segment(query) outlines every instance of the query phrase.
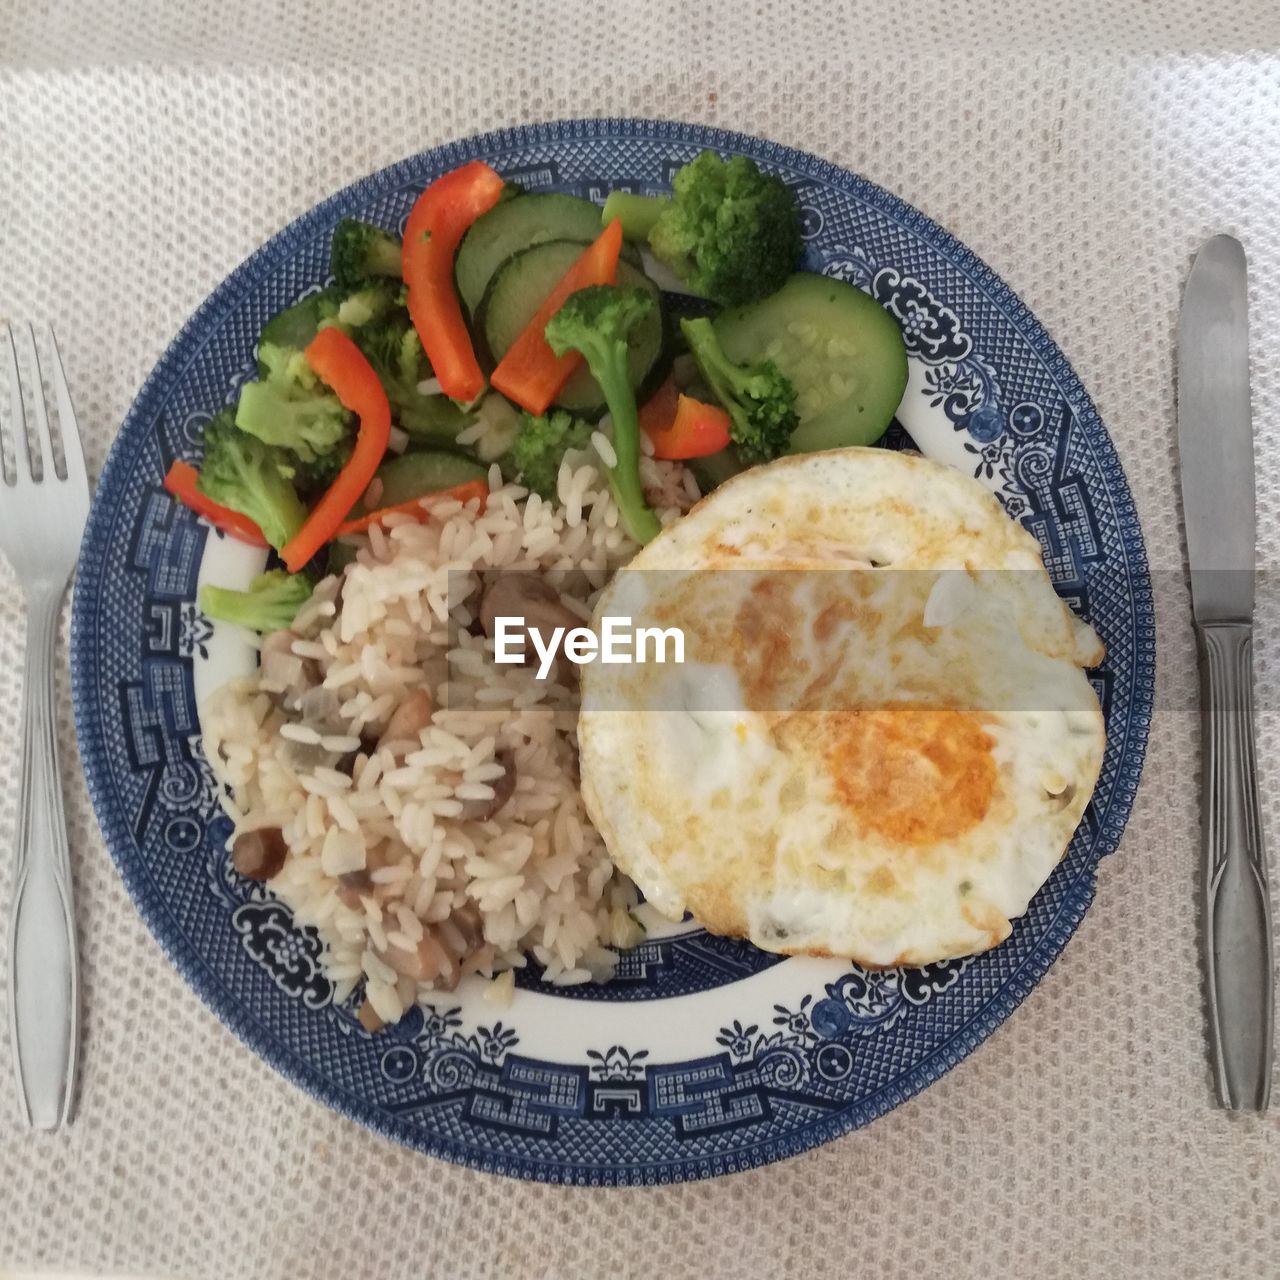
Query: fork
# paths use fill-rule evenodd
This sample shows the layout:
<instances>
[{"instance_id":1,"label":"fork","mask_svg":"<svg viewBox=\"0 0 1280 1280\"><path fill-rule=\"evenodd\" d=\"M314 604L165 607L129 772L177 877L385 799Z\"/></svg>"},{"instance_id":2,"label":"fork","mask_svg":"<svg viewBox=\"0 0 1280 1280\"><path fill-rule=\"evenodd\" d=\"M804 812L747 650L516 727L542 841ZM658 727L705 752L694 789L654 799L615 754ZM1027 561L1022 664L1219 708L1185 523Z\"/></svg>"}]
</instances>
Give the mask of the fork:
<instances>
[{"instance_id":1,"label":"fork","mask_svg":"<svg viewBox=\"0 0 1280 1280\"><path fill-rule=\"evenodd\" d=\"M70 863L55 728L55 657L58 619L88 513L89 491L82 448L62 361L51 329L46 342L53 359L47 373L59 424L64 462L61 474L57 470L35 329L27 324L21 334L29 380L25 398L32 411L27 419L14 326L5 326L12 436L3 443L4 477L0 492L0 547L22 584L27 612L22 761L16 832L16 856L8 942L8 992L12 1050L23 1122L37 1129L53 1129L71 1120L78 1038L78 980Z\"/></svg>"}]
</instances>

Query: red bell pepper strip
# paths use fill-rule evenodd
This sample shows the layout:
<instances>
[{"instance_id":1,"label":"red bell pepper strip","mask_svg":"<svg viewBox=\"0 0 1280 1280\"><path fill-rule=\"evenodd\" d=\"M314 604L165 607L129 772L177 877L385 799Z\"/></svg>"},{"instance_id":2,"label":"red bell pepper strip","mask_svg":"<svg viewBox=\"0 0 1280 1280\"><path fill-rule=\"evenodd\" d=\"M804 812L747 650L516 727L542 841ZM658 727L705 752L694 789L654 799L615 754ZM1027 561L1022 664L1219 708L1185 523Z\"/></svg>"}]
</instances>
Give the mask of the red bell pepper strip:
<instances>
[{"instance_id":1,"label":"red bell pepper strip","mask_svg":"<svg viewBox=\"0 0 1280 1280\"><path fill-rule=\"evenodd\" d=\"M386 393L375 371L350 337L337 327L322 330L307 347L304 354L317 376L331 388L345 407L359 416L358 435L350 458L308 516L300 531L280 550L281 557L290 572L298 572L330 540L367 489L387 449L391 425L390 408Z\"/></svg>"},{"instance_id":2,"label":"red bell pepper strip","mask_svg":"<svg viewBox=\"0 0 1280 1280\"><path fill-rule=\"evenodd\" d=\"M174 461L164 479L163 486L175 499L231 537L252 546L265 548L269 545L257 524L239 512L216 503L198 490L198 470L187 462Z\"/></svg>"},{"instance_id":3,"label":"red bell pepper strip","mask_svg":"<svg viewBox=\"0 0 1280 1280\"><path fill-rule=\"evenodd\" d=\"M641 425L654 447L654 457L667 460L681 460L703 457L719 452L730 444L730 415L722 409L681 393L676 398L673 414L663 421L658 414L666 405L656 405L646 421L645 412L662 393L662 389L641 411Z\"/></svg>"},{"instance_id":4,"label":"red bell pepper strip","mask_svg":"<svg viewBox=\"0 0 1280 1280\"><path fill-rule=\"evenodd\" d=\"M547 323L572 293L591 286L616 283L618 258L622 243L622 223L615 218L570 267L500 361L491 378L493 387L534 415L543 414L582 361L581 353L572 351L558 358L546 342L544 331Z\"/></svg>"},{"instance_id":5,"label":"red bell pepper strip","mask_svg":"<svg viewBox=\"0 0 1280 1280\"><path fill-rule=\"evenodd\" d=\"M478 398L485 385L454 285L454 259L459 242L473 222L497 203L504 189L503 179L489 166L478 159L442 176L424 190L409 215L403 240L402 271L408 290L407 306L434 374L447 397L466 402Z\"/></svg>"},{"instance_id":6,"label":"red bell pepper strip","mask_svg":"<svg viewBox=\"0 0 1280 1280\"><path fill-rule=\"evenodd\" d=\"M380 524L385 517L395 514L410 514L424 522L432 513L431 507L422 505L437 499L450 498L465 503L474 498L480 499L479 511L483 512L489 492L488 482L481 480L472 480L451 488L376 510L361 516L344 521L336 531L336 536L344 536L363 532L375 524Z\"/></svg>"}]
</instances>

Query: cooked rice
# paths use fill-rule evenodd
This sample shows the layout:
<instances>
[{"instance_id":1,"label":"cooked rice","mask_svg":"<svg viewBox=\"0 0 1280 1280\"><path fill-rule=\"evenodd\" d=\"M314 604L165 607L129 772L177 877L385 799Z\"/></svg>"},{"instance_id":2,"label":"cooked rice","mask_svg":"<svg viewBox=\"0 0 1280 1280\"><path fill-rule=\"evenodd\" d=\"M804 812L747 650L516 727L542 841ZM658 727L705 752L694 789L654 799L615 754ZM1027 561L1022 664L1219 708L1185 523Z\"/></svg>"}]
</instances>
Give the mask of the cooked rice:
<instances>
[{"instance_id":1,"label":"cooked rice","mask_svg":"<svg viewBox=\"0 0 1280 1280\"><path fill-rule=\"evenodd\" d=\"M634 941L635 887L615 870L584 809L577 785L576 716L570 691L552 679L537 681L533 667L496 666L491 642L466 630L476 616L482 570L540 569L584 621L610 573L634 554L601 472L586 453L562 465L555 504L504 483L491 467L489 501L482 516L452 499L435 502L425 523L400 515L370 530L342 578L325 579L296 620L293 653L319 668L337 720L317 728L280 709L260 676L233 681L214 693L202 713L205 753L228 791L223 804L238 833L266 826L281 827L289 854L269 888L291 907L298 924L314 926L326 944L325 965L341 1001L363 983L367 1003L385 1023L397 1020L417 1000L473 971L490 978L537 960L548 983L569 985L608 979L617 958L608 946ZM372 745L405 698L419 687L429 690L435 707L428 728L398 748ZM685 499L658 512L668 524L697 492L685 467L644 460L653 488ZM515 794L486 822L463 819L464 804L490 800L505 772L503 758L515 760ZM406 955L420 950L437 976L421 981L404 973ZM512 996L509 975L491 990L499 1005ZM478 914L482 937L467 939L465 925Z\"/></svg>"},{"instance_id":2,"label":"cooked rice","mask_svg":"<svg viewBox=\"0 0 1280 1280\"><path fill-rule=\"evenodd\" d=\"M603 432L596 430L591 433L591 441L595 451L605 466L612 468L617 465L617 455L612 443Z\"/></svg>"}]
</instances>

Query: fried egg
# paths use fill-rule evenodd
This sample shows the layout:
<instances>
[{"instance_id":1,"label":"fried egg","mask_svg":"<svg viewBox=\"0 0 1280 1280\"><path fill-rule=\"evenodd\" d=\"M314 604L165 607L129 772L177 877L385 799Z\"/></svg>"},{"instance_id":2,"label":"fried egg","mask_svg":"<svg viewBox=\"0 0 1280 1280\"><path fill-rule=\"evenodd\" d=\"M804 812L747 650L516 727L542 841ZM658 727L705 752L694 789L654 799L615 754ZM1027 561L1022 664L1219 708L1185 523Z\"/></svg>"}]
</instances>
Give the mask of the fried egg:
<instances>
[{"instance_id":1,"label":"fried egg","mask_svg":"<svg viewBox=\"0 0 1280 1280\"><path fill-rule=\"evenodd\" d=\"M1103 714L1084 670L1102 661L1101 640L1056 595L1035 540L976 479L926 459L885 450L852 448L779 460L734 477L649 544L603 591L595 614L683 632L685 660L584 666L579 731L583 799L613 858L661 913L678 920L686 911L713 933L744 938L772 952L847 957L868 966L919 965L982 951L1000 943L1063 855L1096 784L1105 745Z\"/></svg>"}]
</instances>

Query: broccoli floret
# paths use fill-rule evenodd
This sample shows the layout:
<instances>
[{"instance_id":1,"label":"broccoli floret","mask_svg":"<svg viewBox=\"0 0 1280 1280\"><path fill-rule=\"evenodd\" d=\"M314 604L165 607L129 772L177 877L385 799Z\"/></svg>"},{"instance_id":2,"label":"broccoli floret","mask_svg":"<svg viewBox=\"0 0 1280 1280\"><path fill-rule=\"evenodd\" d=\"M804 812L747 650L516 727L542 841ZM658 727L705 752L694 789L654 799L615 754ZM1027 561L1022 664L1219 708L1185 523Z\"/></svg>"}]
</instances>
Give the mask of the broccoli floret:
<instances>
[{"instance_id":1,"label":"broccoli floret","mask_svg":"<svg viewBox=\"0 0 1280 1280\"><path fill-rule=\"evenodd\" d=\"M291 381L268 380L248 383L242 388L234 423L243 432L256 437L267 445L288 450L301 462L310 463L335 451L348 435L348 414L337 397L325 390L307 391Z\"/></svg>"},{"instance_id":2,"label":"broccoli floret","mask_svg":"<svg viewBox=\"0 0 1280 1280\"><path fill-rule=\"evenodd\" d=\"M622 216L624 229L632 238L646 238L654 254L692 288L726 306L748 303L776 291L794 268L802 250L800 213L794 194L779 178L762 173L755 163L743 156L725 160L706 150L674 174L671 199L618 194L605 204L604 217Z\"/></svg>"},{"instance_id":3,"label":"broccoli floret","mask_svg":"<svg viewBox=\"0 0 1280 1280\"><path fill-rule=\"evenodd\" d=\"M608 480L626 532L641 545L648 542L660 532L660 523L644 498L639 471L639 429L637 405L628 370L628 333L654 306L652 293L641 287L605 286L590 287L571 294L545 326L545 338L558 357L571 350L581 353L605 397L613 423L613 445L618 461L608 469Z\"/></svg>"},{"instance_id":4,"label":"broccoli floret","mask_svg":"<svg viewBox=\"0 0 1280 1280\"><path fill-rule=\"evenodd\" d=\"M265 340L260 341L258 355L260 379L270 382L282 391L312 392L320 385L319 381L301 349L276 344Z\"/></svg>"},{"instance_id":5,"label":"broccoli floret","mask_svg":"<svg viewBox=\"0 0 1280 1280\"><path fill-rule=\"evenodd\" d=\"M287 339L306 336L301 323L286 330L278 326L270 338L274 322L264 332L258 352L260 379L242 388L236 415L236 426L269 444L292 452L300 464L309 465L325 460L322 472L334 470L328 460L350 436L351 418L337 397L316 377L302 349ZM358 334L378 328L394 304L394 288L386 283L365 287L340 299L327 292L324 303L311 312L320 328L336 325Z\"/></svg>"},{"instance_id":6,"label":"broccoli floret","mask_svg":"<svg viewBox=\"0 0 1280 1280\"><path fill-rule=\"evenodd\" d=\"M740 365L730 360L723 351L711 321L706 318L683 319L680 326L704 381L731 417L730 435L743 461L749 464L770 461L785 452L798 421L795 388L771 360L761 360L748 365Z\"/></svg>"},{"instance_id":7,"label":"broccoli floret","mask_svg":"<svg viewBox=\"0 0 1280 1280\"><path fill-rule=\"evenodd\" d=\"M303 468L324 462L319 469L322 474L337 474L331 457L349 438L352 419L336 396L317 378L305 356L305 348L321 329L336 326L355 334L379 324L395 305L396 285L380 280L347 293L332 288L310 296L274 318L263 330L258 349L259 380L243 387L236 414L236 426L270 445L289 450Z\"/></svg>"},{"instance_id":8,"label":"broccoli floret","mask_svg":"<svg viewBox=\"0 0 1280 1280\"><path fill-rule=\"evenodd\" d=\"M353 334L353 338L380 378L394 406L421 398L417 389L418 383L431 376L430 367L425 357L420 339L406 312L397 307L390 311L376 323L367 325Z\"/></svg>"},{"instance_id":9,"label":"broccoli floret","mask_svg":"<svg viewBox=\"0 0 1280 1280\"><path fill-rule=\"evenodd\" d=\"M297 491L304 500L311 501L320 496L329 489L350 459L354 445L353 439L349 436L340 441L332 450L309 461L303 461L295 455L289 455L286 467Z\"/></svg>"},{"instance_id":10,"label":"broccoli floret","mask_svg":"<svg viewBox=\"0 0 1280 1280\"><path fill-rule=\"evenodd\" d=\"M336 315L322 319L320 328L335 324L349 331L358 330L382 318L395 306L398 290L386 281L367 284L342 297L337 306Z\"/></svg>"},{"instance_id":11,"label":"broccoli floret","mask_svg":"<svg viewBox=\"0 0 1280 1280\"><path fill-rule=\"evenodd\" d=\"M376 372L386 392L397 424L415 439L432 443L452 443L459 430L471 421L467 414L444 395L423 395L418 385L432 376L432 370L423 350L421 341L407 313L396 306L378 321L355 331L353 338Z\"/></svg>"},{"instance_id":12,"label":"broccoli floret","mask_svg":"<svg viewBox=\"0 0 1280 1280\"><path fill-rule=\"evenodd\" d=\"M399 280L402 274L402 247L400 239L378 227L353 218L345 218L335 228L331 248L331 269L338 286L353 287L372 277L384 277Z\"/></svg>"},{"instance_id":13,"label":"broccoli floret","mask_svg":"<svg viewBox=\"0 0 1280 1280\"><path fill-rule=\"evenodd\" d=\"M199 592L199 607L210 618L228 622L265 634L290 627L300 608L312 594L313 584L307 576L275 569L255 577L245 591L206 585Z\"/></svg>"},{"instance_id":14,"label":"broccoli floret","mask_svg":"<svg viewBox=\"0 0 1280 1280\"><path fill-rule=\"evenodd\" d=\"M306 518L306 511L291 482L292 467L289 455L240 430L228 410L214 418L206 428L203 436L205 453L198 480L198 490L219 504L239 512L255 522L270 545L279 549L297 533Z\"/></svg>"},{"instance_id":15,"label":"broccoli floret","mask_svg":"<svg viewBox=\"0 0 1280 1280\"><path fill-rule=\"evenodd\" d=\"M588 447L593 428L591 424L575 417L567 411L558 410L539 416L522 413L519 429L510 451L510 462L521 483L547 500L555 500L560 466L566 452L572 449L584 449Z\"/></svg>"}]
</instances>

